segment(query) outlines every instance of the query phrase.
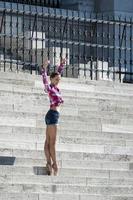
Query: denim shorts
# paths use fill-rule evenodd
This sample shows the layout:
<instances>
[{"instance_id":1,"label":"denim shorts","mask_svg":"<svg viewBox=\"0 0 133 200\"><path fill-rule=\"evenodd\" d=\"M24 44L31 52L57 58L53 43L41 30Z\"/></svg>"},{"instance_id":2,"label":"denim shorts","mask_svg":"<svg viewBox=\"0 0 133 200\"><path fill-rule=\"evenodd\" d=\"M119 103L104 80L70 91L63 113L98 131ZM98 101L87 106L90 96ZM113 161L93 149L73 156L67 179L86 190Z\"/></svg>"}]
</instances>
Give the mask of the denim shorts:
<instances>
[{"instance_id":1,"label":"denim shorts","mask_svg":"<svg viewBox=\"0 0 133 200\"><path fill-rule=\"evenodd\" d=\"M47 113L45 117L45 121L46 125L57 125L58 124L59 116L59 112L54 110L52 110L50 109Z\"/></svg>"}]
</instances>

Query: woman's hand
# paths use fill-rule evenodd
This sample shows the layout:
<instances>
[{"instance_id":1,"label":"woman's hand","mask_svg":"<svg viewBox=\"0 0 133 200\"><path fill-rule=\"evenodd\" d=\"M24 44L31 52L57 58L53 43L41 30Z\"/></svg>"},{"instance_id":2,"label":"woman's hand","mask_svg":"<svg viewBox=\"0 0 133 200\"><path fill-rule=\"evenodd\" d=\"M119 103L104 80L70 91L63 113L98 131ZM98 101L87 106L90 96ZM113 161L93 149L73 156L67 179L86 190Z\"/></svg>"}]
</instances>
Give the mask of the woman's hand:
<instances>
[{"instance_id":1,"label":"woman's hand","mask_svg":"<svg viewBox=\"0 0 133 200\"><path fill-rule=\"evenodd\" d=\"M42 67L44 69L48 68L47 67L50 63L51 62L47 59L45 59L43 64Z\"/></svg>"},{"instance_id":2,"label":"woman's hand","mask_svg":"<svg viewBox=\"0 0 133 200\"><path fill-rule=\"evenodd\" d=\"M66 64L66 60L68 60L66 58L62 58L60 63L62 64Z\"/></svg>"}]
</instances>

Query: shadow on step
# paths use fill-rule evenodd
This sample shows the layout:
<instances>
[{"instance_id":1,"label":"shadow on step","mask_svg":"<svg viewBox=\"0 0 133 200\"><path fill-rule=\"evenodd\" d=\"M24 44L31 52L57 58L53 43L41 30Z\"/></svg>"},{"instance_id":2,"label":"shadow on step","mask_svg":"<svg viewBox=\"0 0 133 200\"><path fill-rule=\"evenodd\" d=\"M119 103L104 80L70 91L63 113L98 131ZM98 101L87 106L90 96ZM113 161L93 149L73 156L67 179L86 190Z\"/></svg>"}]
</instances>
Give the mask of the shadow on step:
<instances>
[{"instance_id":1,"label":"shadow on step","mask_svg":"<svg viewBox=\"0 0 133 200\"><path fill-rule=\"evenodd\" d=\"M46 167L42 167L34 166L33 169L35 175L48 175L47 172Z\"/></svg>"},{"instance_id":2,"label":"shadow on step","mask_svg":"<svg viewBox=\"0 0 133 200\"><path fill-rule=\"evenodd\" d=\"M4 156L0 156L0 165L14 165L15 159L17 157L10 157Z\"/></svg>"}]
</instances>

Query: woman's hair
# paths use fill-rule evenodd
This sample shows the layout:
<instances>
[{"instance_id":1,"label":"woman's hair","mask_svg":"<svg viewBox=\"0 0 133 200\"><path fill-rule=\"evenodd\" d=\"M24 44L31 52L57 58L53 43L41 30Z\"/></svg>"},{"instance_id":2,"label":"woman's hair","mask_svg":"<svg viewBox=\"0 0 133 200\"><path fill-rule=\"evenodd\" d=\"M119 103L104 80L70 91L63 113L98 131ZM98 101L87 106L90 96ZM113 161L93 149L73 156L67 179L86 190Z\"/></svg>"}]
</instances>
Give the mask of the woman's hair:
<instances>
[{"instance_id":1,"label":"woman's hair","mask_svg":"<svg viewBox=\"0 0 133 200\"><path fill-rule=\"evenodd\" d=\"M55 76L59 75L59 72L52 72L50 76L50 80L51 78L55 78Z\"/></svg>"}]
</instances>

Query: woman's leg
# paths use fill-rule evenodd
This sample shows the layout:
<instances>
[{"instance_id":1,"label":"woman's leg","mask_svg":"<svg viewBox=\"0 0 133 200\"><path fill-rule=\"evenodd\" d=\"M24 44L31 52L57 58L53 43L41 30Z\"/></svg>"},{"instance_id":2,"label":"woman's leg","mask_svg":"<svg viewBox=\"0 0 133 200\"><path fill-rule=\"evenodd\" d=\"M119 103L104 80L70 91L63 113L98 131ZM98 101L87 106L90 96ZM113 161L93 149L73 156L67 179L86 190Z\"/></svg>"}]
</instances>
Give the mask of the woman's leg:
<instances>
[{"instance_id":1,"label":"woman's leg","mask_svg":"<svg viewBox=\"0 0 133 200\"><path fill-rule=\"evenodd\" d=\"M48 132L48 127L46 127L46 139L44 145L44 150L47 162L46 167L47 165L49 172L50 170L50 175L52 170L51 167L51 160L49 148L50 142L50 140Z\"/></svg>"},{"instance_id":2,"label":"woman's leg","mask_svg":"<svg viewBox=\"0 0 133 200\"><path fill-rule=\"evenodd\" d=\"M53 166L55 174L54 172L55 176L58 170L56 160L56 149L55 151L56 140L57 130L57 126L55 125L48 125L48 129L49 141L49 149L51 158L53 162Z\"/></svg>"}]
</instances>

